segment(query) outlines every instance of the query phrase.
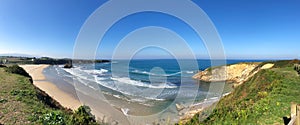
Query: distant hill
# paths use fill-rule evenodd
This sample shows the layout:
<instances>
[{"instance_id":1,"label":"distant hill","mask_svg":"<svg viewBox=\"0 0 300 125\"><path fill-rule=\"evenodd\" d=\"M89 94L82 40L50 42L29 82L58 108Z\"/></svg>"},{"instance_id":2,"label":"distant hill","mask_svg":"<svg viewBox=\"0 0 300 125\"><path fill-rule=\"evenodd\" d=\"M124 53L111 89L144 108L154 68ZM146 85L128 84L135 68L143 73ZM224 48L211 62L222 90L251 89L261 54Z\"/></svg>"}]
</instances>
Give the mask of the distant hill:
<instances>
[{"instance_id":1,"label":"distant hill","mask_svg":"<svg viewBox=\"0 0 300 125\"><path fill-rule=\"evenodd\" d=\"M1 54L0 55L1 56L6 56L19 57L37 57L38 58L42 56L32 55L27 54L13 53L3 53Z\"/></svg>"},{"instance_id":2,"label":"distant hill","mask_svg":"<svg viewBox=\"0 0 300 125\"><path fill-rule=\"evenodd\" d=\"M110 60L99 60L101 59L93 60L75 59L66 58L60 59L47 57L43 57L35 58L37 57L32 57L10 56L0 56L0 64L4 63L5 64L42 64L59 65L65 64L80 63L101 63L110 62Z\"/></svg>"}]
</instances>

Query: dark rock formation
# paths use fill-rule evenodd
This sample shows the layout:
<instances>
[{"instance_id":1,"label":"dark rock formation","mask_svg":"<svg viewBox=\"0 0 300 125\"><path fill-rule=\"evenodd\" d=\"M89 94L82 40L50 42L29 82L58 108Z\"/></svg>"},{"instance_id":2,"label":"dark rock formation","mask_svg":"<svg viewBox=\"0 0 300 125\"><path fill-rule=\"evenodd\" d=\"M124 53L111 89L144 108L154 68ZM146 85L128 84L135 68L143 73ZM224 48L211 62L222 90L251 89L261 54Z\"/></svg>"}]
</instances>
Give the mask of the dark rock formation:
<instances>
[{"instance_id":1,"label":"dark rock formation","mask_svg":"<svg viewBox=\"0 0 300 125\"><path fill-rule=\"evenodd\" d=\"M68 63L64 65L64 68L72 68L73 66L74 65Z\"/></svg>"}]
</instances>

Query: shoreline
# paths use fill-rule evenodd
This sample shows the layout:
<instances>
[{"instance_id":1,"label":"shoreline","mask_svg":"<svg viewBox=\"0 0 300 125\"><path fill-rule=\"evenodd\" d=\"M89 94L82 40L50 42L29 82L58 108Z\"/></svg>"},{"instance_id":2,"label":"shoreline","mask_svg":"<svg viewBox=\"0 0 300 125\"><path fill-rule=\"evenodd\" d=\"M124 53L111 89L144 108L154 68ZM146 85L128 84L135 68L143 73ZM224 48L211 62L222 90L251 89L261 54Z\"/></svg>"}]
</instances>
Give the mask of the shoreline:
<instances>
[{"instance_id":1,"label":"shoreline","mask_svg":"<svg viewBox=\"0 0 300 125\"><path fill-rule=\"evenodd\" d=\"M32 77L33 85L44 91L52 98L61 104L63 107L68 108L74 111L78 109L82 104L81 103L78 99L76 99L71 95L70 94L65 92L60 89L53 83L46 80L46 78L43 73L43 70L49 66L51 65L19 65L27 72L28 72L31 77Z\"/></svg>"}]
</instances>

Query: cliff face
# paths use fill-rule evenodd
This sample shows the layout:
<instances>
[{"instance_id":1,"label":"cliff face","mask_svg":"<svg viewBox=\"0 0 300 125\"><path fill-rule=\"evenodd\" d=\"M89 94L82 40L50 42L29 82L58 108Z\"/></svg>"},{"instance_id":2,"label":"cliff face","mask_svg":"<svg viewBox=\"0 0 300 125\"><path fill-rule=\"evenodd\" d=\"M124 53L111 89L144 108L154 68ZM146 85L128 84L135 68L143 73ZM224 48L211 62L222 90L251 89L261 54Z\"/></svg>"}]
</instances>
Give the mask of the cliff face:
<instances>
[{"instance_id":1,"label":"cliff face","mask_svg":"<svg viewBox=\"0 0 300 125\"><path fill-rule=\"evenodd\" d=\"M222 81L226 81L233 82L237 84L240 84L247 80L247 79L251 77L259 71L259 70L264 69L272 68L275 65L273 64L266 64L262 66L260 64L262 63L238 63L240 64L236 64L224 66L209 68L203 71L201 71L193 76L194 79L197 79L201 81L209 82Z\"/></svg>"}]
</instances>

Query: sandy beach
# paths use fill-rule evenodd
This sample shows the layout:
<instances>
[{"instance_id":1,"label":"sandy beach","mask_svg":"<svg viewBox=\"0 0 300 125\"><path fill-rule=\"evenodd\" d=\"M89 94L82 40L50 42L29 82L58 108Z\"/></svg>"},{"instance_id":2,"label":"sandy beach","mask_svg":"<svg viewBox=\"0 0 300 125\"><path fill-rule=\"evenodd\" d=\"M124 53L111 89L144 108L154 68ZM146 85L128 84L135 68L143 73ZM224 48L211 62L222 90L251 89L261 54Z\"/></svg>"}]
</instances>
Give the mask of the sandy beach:
<instances>
[{"instance_id":1,"label":"sandy beach","mask_svg":"<svg viewBox=\"0 0 300 125\"><path fill-rule=\"evenodd\" d=\"M91 114L95 115L95 116L98 121L111 123L124 124L129 124L126 117L119 111L115 109L110 106L105 102L100 100L95 101L96 99L90 97L85 94L84 94L80 92L72 92L77 94L76 98L75 96L70 93L64 91L56 86L56 84L48 81L42 71L50 65L19 65L25 70L29 73L32 78L33 82L34 85L44 91L50 96L58 102L64 107L72 109L73 111L78 109L81 105L88 105L92 110ZM86 91L92 93L91 89ZM84 104L81 103L83 100ZM112 116L117 116L113 118L112 117ZM81 101L79 99L80 97Z\"/></svg>"},{"instance_id":2,"label":"sandy beach","mask_svg":"<svg viewBox=\"0 0 300 125\"><path fill-rule=\"evenodd\" d=\"M73 110L75 110L82 105L79 100L74 98L74 97L67 93L59 89L57 86L50 82L45 80L47 79L45 77L43 74L43 70L49 66L50 65L21 65L19 66L26 70L26 72L28 72L32 78L33 82L34 85L44 91L50 96L57 101L64 107L69 108Z\"/></svg>"}]
</instances>

